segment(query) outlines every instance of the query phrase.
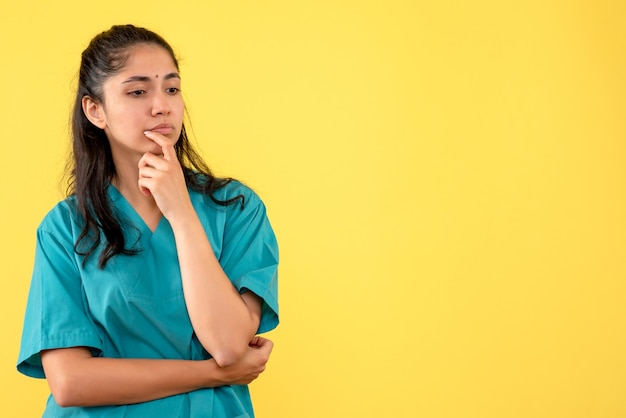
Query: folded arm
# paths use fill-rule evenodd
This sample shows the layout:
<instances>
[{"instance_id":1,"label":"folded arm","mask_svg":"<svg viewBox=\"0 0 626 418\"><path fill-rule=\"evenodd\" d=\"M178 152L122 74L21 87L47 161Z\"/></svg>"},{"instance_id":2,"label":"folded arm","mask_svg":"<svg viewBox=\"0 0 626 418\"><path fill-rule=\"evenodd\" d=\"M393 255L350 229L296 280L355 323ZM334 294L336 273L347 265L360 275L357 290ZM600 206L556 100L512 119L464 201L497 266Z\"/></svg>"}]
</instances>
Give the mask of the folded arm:
<instances>
[{"instance_id":1,"label":"folded arm","mask_svg":"<svg viewBox=\"0 0 626 418\"><path fill-rule=\"evenodd\" d=\"M57 403L62 407L75 406L95 406L139 403L210 387L215 387L233 384L248 384L259 376L264 370L273 346L272 341L259 337L254 337L250 342L244 355L235 363L227 367L220 367L214 359L196 361L190 360L142 359L126 359L93 357L89 349L84 347L78 347L48 350L41 353L42 362L50 389Z\"/></svg>"}]
</instances>

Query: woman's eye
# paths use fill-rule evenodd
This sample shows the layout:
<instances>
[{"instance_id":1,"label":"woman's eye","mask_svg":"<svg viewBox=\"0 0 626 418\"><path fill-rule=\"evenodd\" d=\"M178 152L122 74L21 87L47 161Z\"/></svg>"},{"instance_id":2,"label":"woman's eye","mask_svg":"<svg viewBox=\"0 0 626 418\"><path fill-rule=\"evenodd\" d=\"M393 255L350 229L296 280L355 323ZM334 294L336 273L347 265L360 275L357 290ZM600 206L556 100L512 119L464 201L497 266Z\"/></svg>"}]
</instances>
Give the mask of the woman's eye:
<instances>
[{"instance_id":1,"label":"woman's eye","mask_svg":"<svg viewBox=\"0 0 626 418\"><path fill-rule=\"evenodd\" d=\"M166 91L171 94L175 94L179 92L180 90L179 88L173 87L169 87L171 88L167 88Z\"/></svg>"},{"instance_id":2,"label":"woman's eye","mask_svg":"<svg viewBox=\"0 0 626 418\"><path fill-rule=\"evenodd\" d=\"M144 90L135 90L130 92L127 94L134 96L139 96L144 94L147 92Z\"/></svg>"}]
</instances>

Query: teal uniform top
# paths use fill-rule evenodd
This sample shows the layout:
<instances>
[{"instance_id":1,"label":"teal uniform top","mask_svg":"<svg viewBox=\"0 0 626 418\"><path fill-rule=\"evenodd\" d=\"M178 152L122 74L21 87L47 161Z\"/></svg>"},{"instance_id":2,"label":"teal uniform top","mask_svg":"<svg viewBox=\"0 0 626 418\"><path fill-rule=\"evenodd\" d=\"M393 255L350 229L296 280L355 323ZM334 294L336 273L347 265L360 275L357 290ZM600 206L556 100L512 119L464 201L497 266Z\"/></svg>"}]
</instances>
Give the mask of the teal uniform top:
<instances>
[{"instance_id":1,"label":"teal uniform top","mask_svg":"<svg viewBox=\"0 0 626 418\"><path fill-rule=\"evenodd\" d=\"M38 228L35 259L17 367L20 372L32 377L45 378L40 356L41 350L82 346L89 347L94 356L113 358L134 358L199 360L211 358L195 335L186 309L174 236L168 221L163 216L153 233L116 188L110 184L108 192L112 208L125 226L126 246L140 250L136 255L115 255L102 270L97 265L99 253L95 253L84 262L84 257L75 252L74 246L82 228L74 196L59 203L47 214ZM278 321L277 283L278 248L276 239L266 214L265 206L256 194L240 183L234 181L217 191L216 198L223 200L242 194L244 198L243 208L240 201L224 207L213 203L208 196L189 190L192 203L204 228L215 254L226 274L239 292L250 291L262 298L262 311L258 334L276 328ZM254 417L248 386L231 385L214 388L208 388L138 404L96 407L59 407L50 394L43 417L105 417L110 418L171 417L215 418Z\"/></svg>"}]
</instances>

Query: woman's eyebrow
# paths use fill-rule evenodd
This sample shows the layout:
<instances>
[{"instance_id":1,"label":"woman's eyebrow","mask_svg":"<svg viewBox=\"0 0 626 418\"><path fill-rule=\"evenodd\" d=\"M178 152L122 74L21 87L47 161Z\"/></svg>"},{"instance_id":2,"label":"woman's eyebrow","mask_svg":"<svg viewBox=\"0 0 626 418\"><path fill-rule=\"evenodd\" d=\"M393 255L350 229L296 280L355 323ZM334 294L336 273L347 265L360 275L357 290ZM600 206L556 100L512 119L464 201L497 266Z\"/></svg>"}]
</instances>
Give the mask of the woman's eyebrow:
<instances>
[{"instance_id":1,"label":"woman's eyebrow","mask_svg":"<svg viewBox=\"0 0 626 418\"><path fill-rule=\"evenodd\" d=\"M126 80L121 83L123 84L133 82L148 82L150 81L150 77L146 76L131 76Z\"/></svg>"},{"instance_id":2,"label":"woman's eyebrow","mask_svg":"<svg viewBox=\"0 0 626 418\"><path fill-rule=\"evenodd\" d=\"M151 81L150 77L146 76L132 76L130 77L121 83L124 84L134 82L149 82ZM164 79L166 80L174 78L180 79L180 77L178 73L174 72L166 75L165 75Z\"/></svg>"}]
</instances>

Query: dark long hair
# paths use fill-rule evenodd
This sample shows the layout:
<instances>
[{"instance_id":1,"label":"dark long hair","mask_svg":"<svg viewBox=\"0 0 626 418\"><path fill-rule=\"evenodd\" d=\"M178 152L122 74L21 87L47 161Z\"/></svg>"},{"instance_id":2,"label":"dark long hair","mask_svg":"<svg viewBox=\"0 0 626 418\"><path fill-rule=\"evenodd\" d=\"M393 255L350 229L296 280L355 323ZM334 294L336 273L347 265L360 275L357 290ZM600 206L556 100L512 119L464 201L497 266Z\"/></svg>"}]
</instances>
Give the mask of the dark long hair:
<instances>
[{"instance_id":1,"label":"dark long hair","mask_svg":"<svg viewBox=\"0 0 626 418\"><path fill-rule=\"evenodd\" d=\"M106 244L98 259L98 267L103 268L112 257L119 254L132 255L138 252L138 248L127 248L123 231L123 223L112 209L108 197L107 190L116 173L108 140L104 131L91 123L84 114L82 107L83 97L88 96L94 101L103 102L103 82L123 68L128 57L128 49L138 44L152 44L163 48L169 53L177 69L179 65L172 48L161 36L149 30L131 25L116 25L94 37L82 54L78 80L78 86L71 121L71 130L73 146L71 159L68 163L68 196L75 196L78 210L84 222L81 232L74 246L76 253L85 256L83 263L94 253L104 239ZM183 123L179 139L174 146L189 189L208 195L217 205L226 206L240 201L243 206L243 195L238 195L226 200L220 200L215 197L215 192L230 182L231 178L216 178L207 165L191 145Z\"/></svg>"}]
</instances>

